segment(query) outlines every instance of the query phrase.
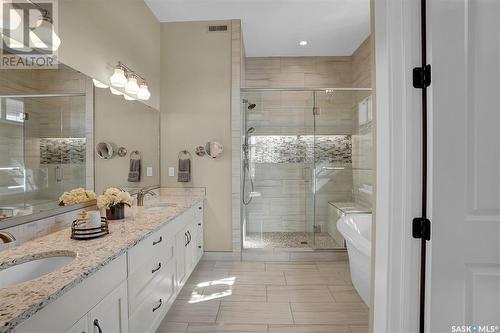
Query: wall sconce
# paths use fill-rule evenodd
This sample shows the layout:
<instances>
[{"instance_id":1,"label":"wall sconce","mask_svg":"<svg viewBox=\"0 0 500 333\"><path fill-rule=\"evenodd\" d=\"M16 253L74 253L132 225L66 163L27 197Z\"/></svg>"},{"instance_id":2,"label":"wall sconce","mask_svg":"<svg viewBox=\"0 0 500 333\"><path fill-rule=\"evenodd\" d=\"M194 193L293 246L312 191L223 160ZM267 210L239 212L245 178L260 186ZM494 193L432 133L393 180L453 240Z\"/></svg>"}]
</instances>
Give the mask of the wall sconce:
<instances>
[{"instance_id":1,"label":"wall sconce","mask_svg":"<svg viewBox=\"0 0 500 333\"><path fill-rule=\"evenodd\" d=\"M112 85L118 88L124 88L127 93L131 95L130 98L125 98L128 100L137 100L132 96L136 95L137 99L144 100L149 100L151 95L150 93L145 79L132 70L127 66L120 62L117 63L119 64L115 67L113 75L109 78ZM137 79L141 80L140 86Z\"/></svg>"}]
</instances>

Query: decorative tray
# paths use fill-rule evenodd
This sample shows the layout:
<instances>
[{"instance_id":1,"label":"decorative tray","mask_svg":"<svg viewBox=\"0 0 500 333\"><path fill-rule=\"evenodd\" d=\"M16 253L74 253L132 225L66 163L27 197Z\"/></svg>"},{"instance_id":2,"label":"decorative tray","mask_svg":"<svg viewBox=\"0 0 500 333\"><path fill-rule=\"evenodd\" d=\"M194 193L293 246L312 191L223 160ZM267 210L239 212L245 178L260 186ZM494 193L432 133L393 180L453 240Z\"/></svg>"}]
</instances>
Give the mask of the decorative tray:
<instances>
[{"instance_id":1,"label":"decorative tray","mask_svg":"<svg viewBox=\"0 0 500 333\"><path fill-rule=\"evenodd\" d=\"M93 239L105 236L105 235L109 234L108 220L104 217L101 217L101 226L92 228L85 228L85 224L86 220L78 219L72 222L71 231L71 238L79 240L86 240Z\"/></svg>"}]
</instances>

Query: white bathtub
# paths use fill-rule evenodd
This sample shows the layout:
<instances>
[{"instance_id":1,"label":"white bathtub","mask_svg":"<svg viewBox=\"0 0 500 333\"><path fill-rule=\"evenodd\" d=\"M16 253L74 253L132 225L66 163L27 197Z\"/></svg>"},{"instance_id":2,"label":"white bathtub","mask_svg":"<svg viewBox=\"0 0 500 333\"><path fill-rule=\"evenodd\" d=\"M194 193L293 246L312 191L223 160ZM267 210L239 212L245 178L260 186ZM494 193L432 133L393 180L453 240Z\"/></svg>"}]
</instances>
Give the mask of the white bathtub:
<instances>
[{"instance_id":1,"label":"white bathtub","mask_svg":"<svg viewBox=\"0 0 500 333\"><path fill-rule=\"evenodd\" d=\"M339 231L346 240L352 283L365 303L369 306L370 302L371 260L371 236L372 214L346 214L337 221L337 227Z\"/></svg>"}]
</instances>

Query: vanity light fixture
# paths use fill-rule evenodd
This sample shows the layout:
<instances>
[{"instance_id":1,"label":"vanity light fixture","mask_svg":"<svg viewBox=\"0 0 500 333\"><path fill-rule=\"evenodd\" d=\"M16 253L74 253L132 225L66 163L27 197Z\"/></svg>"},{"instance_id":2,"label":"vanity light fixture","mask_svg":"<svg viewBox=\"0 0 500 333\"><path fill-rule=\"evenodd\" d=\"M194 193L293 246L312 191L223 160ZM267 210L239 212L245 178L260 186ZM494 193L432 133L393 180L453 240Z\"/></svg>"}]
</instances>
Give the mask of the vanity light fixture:
<instances>
[{"instance_id":1,"label":"vanity light fixture","mask_svg":"<svg viewBox=\"0 0 500 333\"><path fill-rule=\"evenodd\" d=\"M119 90L112 88L114 87L110 87L110 90L112 94L120 96L118 95L125 95L120 91Z\"/></svg>"},{"instance_id":2,"label":"vanity light fixture","mask_svg":"<svg viewBox=\"0 0 500 333\"><path fill-rule=\"evenodd\" d=\"M299 45L301 46L305 46L309 43L305 40L303 40L299 42Z\"/></svg>"},{"instance_id":3,"label":"vanity light fixture","mask_svg":"<svg viewBox=\"0 0 500 333\"><path fill-rule=\"evenodd\" d=\"M120 88L124 88L129 98L133 97L129 95L136 95L138 98L129 99L125 98L128 100L149 100L151 95L147 84L145 79L120 61L118 64L115 68L114 73L110 79L112 85Z\"/></svg>"},{"instance_id":4,"label":"vanity light fixture","mask_svg":"<svg viewBox=\"0 0 500 333\"><path fill-rule=\"evenodd\" d=\"M98 88L101 88L105 89L110 87L109 86L95 79L92 79L94 86Z\"/></svg>"},{"instance_id":5,"label":"vanity light fixture","mask_svg":"<svg viewBox=\"0 0 500 333\"><path fill-rule=\"evenodd\" d=\"M139 86L137 81L137 77L133 74L130 74L128 80L127 84L125 86L125 91L130 94L135 95L139 90Z\"/></svg>"},{"instance_id":6,"label":"vanity light fixture","mask_svg":"<svg viewBox=\"0 0 500 333\"><path fill-rule=\"evenodd\" d=\"M19 10L11 8L7 8L7 4L3 2L2 3L0 10L0 29L5 30L14 30L18 28L21 23L22 19L20 13L19 15ZM9 12L9 21L7 25L7 23L3 21L4 13L3 14L3 9L7 9Z\"/></svg>"},{"instance_id":7,"label":"vanity light fixture","mask_svg":"<svg viewBox=\"0 0 500 333\"><path fill-rule=\"evenodd\" d=\"M121 65L120 63L115 67L114 72L114 74L110 77L110 81L113 86L121 88L125 87L127 83L127 78L126 78L124 69Z\"/></svg>"},{"instance_id":8,"label":"vanity light fixture","mask_svg":"<svg viewBox=\"0 0 500 333\"><path fill-rule=\"evenodd\" d=\"M147 85L146 82L142 82L137 93L137 98L143 100L149 100L151 93L150 93Z\"/></svg>"},{"instance_id":9,"label":"vanity light fixture","mask_svg":"<svg viewBox=\"0 0 500 333\"><path fill-rule=\"evenodd\" d=\"M38 18L36 22L35 28L29 32L31 43L37 48L42 49L46 49L52 51L56 51L59 47L61 43L61 40L54 30L53 20L48 11L40 7L41 14Z\"/></svg>"}]
</instances>

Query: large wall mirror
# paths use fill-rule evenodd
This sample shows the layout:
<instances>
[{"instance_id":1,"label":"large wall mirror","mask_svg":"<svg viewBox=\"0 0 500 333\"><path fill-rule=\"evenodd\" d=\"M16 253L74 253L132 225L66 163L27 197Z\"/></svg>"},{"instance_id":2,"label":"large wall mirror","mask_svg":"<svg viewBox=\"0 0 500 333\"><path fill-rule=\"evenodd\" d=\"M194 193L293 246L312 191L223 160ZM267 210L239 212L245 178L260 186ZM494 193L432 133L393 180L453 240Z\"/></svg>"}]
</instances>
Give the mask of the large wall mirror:
<instances>
[{"instance_id":1,"label":"large wall mirror","mask_svg":"<svg viewBox=\"0 0 500 333\"><path fill-rule=\"evenodd\" d=\"M111 94L110 89L95 87L91 78L71 68L60 64L57 69L0 69L0 229L10 227L92 204L92 202L64 207L59 206L59 198L63 192L82 187L100 194L107 187L115 186L128 189L159 186L159 112L138 101L125 100L123 96ZM95 147L98 142L108 142L122 148L121 154L105 160L98 157ZM141 158L139 177L129 178L130 158Z\"/></svg>"}]
</instances>

